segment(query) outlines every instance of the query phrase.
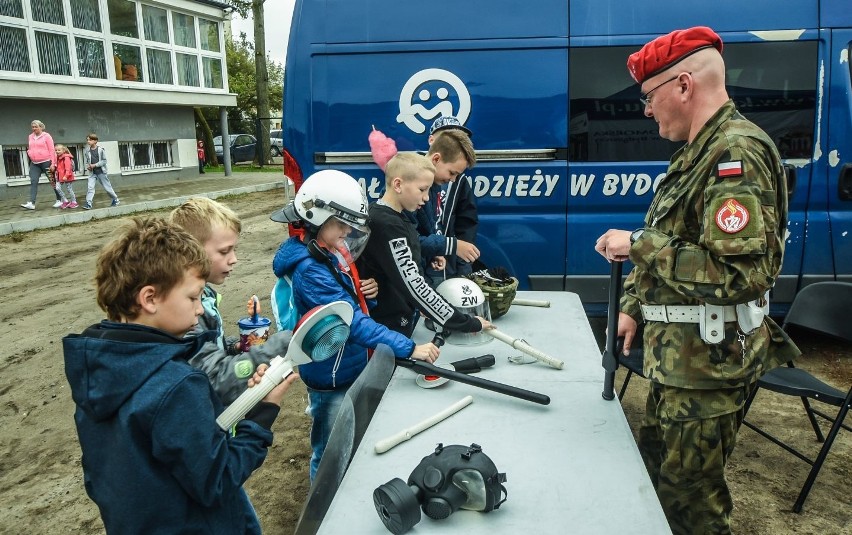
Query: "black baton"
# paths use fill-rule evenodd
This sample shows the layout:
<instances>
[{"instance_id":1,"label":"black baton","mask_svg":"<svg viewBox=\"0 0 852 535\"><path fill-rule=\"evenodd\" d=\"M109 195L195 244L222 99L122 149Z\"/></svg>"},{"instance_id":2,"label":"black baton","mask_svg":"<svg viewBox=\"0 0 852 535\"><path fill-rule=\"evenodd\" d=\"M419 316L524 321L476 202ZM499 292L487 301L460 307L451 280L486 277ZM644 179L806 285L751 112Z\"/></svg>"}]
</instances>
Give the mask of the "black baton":
<instances>
[{"instance_id":1,"label":"black baton","mask_svg":"<svg viewBox=\"0 0 852 535\"><path fill-rule=\"evenodd\" d=\"M616 343L619 311L619 301L621 292L622 262L612 261L610 278L607 323L607 330L605 346L602 356L602 365L605 371L602 397L606 400L614 400L614 387L615 373L618 367L618 360Z\"/></svg>"}]
</instances>

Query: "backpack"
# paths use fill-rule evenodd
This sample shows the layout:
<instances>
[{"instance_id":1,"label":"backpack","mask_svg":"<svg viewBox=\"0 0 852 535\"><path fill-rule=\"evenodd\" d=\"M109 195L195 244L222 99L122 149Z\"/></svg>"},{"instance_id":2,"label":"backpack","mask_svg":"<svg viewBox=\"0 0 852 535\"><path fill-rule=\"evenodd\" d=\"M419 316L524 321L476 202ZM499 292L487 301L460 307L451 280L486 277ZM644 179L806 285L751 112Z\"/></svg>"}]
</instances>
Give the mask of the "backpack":
<instances>
[{"instance_id":1,"label":"backpack","mask_svg":"<svg viewBox=\"0 0 852 535\"><path fill-rule=\"evenodd\" d=\"M283 276L278 279L271 293L271 306L278 331L292 331L295 327L299 316L294 301L292 282L289 276Z\"/></svg>"}]
</instances>

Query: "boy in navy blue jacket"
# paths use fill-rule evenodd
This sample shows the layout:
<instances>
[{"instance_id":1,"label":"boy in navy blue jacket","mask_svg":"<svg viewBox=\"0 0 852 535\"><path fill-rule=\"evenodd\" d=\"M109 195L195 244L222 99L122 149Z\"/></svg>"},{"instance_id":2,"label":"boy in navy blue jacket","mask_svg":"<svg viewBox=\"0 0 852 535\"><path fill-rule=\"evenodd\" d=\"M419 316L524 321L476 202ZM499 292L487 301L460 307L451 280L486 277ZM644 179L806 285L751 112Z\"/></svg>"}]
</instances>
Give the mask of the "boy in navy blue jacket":
<instances>
[{"instance_id":1,"label":"boy in navy blue jacket","mask_svg":"<svg viewBox=\"0 0 852 535\"><path fill-rule=\"evenodd\" d=\"M308 389L310 413L312 417L310 477L313 481L341 403L346 392L367 364L369 351L382 342L390 347L397 358L411 358L432 362L438 357L439 349L431 343L417 345L410 339L372 320L368 314L368 301L375 297L378 287L373 279L361 281L353 263L366 244L369 234L366 197L357 181L345 173L334 170L324 170L313 174L305 180L292 202L271 216L274 221L293 223L305 230L301 237L291 237L281 245L273 260L273 270L278 277L290 277L292 284L294 301L299 317L315 307L338 301L345 301L352 305L354 312L349 339L337 358L301 365L298 372Z\"/></svg>"},{"instance_id":2,"label":"boy in navy blue jacket","mask_svg":"<svg viewBox=\"0 0 852 535\"><path fill-rule=\"evenodd\" d=\"M242 486L252 472L262 464L273 438L270 428L277 415L283 394L294 379L288 379L269 393L248 418L238 423L232 436L219 428L215 418L223 409L205 374L186 362L214 332L191 339L182 336L195 326L202 309L200 296L211 267L203 247L183 229L159 219L134 219L122 235L102 249L96 268L97 301L109 318L63 340L66 373L76 405L75 421L81 446L85 489L98 506L107 533L136 534L167 533L261 533L258 520ZM250 385L258 381L262 373L253 375Z\"/></svg>"},{"instance_id":3,"label":"boy in navy blue jacket","mask_svg":"<svg viewBox=\"0 0 852 535\"><path fill-rule=\"evenodd\" d=\"M464 170L473 167L476 161L475 153L468 130L459 124L455 117L441 117L435 121L429 139L430 147L426 155L435 167L434 183L430 189L428 199L423 206L408 214L418 231L426 279L435 286L447 278L470 274L471 263L479 258L480 252L475 244L478 225L478 215L469 178L464 176Z\"/></svg>"}]
</instances>

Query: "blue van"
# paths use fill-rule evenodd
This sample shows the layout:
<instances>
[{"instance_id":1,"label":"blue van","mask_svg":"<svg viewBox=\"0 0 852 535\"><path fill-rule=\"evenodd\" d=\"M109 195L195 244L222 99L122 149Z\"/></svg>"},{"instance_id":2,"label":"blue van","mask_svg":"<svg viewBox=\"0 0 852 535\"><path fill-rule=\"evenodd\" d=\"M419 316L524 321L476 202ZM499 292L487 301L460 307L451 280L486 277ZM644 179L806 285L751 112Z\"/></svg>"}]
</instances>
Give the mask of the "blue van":
<instances>
[{"instance_id":1,"label":"blue van","mask_svg":"<svg viewBox=\"0 0 852 535\"><path fill-rule=\"evenodd\" d=\"M635 2L624 0L543 0L522 7L513 0L433 1L422 6L395 0L296 0L288 52L283 109L285 173L297 182L319 169L338 168L359 178L371 199L378 198L385 178L370 156L367 138L373 125L395 140L400 150L426 150L428 125L439 115L456 115L472 132L479 162L469 173L480 214L478 245L487 266L503 265L519 277L521 289L577 291L591 315L604 313L610 267L593 249L595 239L609 228L638 228L677 145L660 138L654 121L643 116L638 87L626 72L626 57L656 36L695 25L712 26L724 39L728 91L742 112L770 134L785 161L790 194L790 215L784 268L773 292L773 313L782 314L802 286L822 280L852 280L852 91L849 56L852 45L852 13L847 0L784 0L753 2L733 0L686 4L680 1Z\"/></svg>"}]
</instances>

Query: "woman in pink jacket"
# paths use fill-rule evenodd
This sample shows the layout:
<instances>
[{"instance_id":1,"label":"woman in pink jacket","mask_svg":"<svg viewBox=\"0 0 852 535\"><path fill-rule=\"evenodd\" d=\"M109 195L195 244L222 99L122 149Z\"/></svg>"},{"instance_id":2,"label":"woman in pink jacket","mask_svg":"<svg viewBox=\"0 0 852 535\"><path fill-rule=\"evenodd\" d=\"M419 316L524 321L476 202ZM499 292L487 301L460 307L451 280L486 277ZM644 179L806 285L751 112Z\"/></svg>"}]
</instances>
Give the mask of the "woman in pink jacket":
<instances>
[{"instance_id":1,"label":"woman in pink jacket","mask_svg":"<svg viewBox=\"0 0 852 535\"><path fill-rule=\"evenodd\" d=\"M44 131L45 124L38 120L34 120L31 124L32 132L29 136L27 153L30 161L29 176L31 181L29 202L20 205L23 209L34 210L39 181L43 172L47 175L56 196L56 201L52 207L60 208L62 204L60 194L55 190L53 174L56 168L56 154L53 140L50 134Z\"/></svg>"}]
</instances>

